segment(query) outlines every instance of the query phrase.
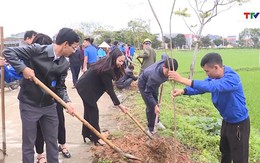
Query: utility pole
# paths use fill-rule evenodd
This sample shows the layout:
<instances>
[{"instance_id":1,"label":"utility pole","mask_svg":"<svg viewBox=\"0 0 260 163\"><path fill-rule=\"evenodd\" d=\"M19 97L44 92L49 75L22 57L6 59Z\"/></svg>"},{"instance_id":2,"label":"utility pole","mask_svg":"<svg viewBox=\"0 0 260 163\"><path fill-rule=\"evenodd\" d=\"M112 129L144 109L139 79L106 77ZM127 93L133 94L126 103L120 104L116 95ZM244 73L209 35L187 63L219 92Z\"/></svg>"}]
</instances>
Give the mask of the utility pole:
<instances>
[{"instance_id":1,"label":"utility pole","mask_svg":"<svg viewBox=\"0 0 260 163\"><path fill-rule=\"evenodd\" d=\"M151 32L151 19L147 19L148 21L149 29L150 34Z\"/></svg>"}]
</instances>

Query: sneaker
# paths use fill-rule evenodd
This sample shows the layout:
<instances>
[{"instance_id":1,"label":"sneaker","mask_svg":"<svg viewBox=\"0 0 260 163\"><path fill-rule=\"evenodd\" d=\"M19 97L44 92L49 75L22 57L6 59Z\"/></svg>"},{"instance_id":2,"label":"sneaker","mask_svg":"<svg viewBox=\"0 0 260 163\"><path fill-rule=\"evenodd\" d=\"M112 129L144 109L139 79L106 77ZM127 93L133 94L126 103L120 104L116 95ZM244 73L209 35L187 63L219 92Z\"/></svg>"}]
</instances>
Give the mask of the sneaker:
<instances>
[{"instance_id":1,"label":"sneaker","mask_svg":"<svg viewBox=\"0 0 260 163\"><path fill-rule=\"evenodd\" d=\"M165 126L160 122L158 122L156 126L158 129L164 130L165 128Z\"/></svg>"},{"instance_id":2,"label":"sneaker","mask_svg":"<svg viewBox=\"0 0 260 163\"><path fill-rule=\"evenodd\" d=\"M148 133L152 136L157 133L157 131L153 131L147 130L147 134Z\"/></svg>"}]
</instances>

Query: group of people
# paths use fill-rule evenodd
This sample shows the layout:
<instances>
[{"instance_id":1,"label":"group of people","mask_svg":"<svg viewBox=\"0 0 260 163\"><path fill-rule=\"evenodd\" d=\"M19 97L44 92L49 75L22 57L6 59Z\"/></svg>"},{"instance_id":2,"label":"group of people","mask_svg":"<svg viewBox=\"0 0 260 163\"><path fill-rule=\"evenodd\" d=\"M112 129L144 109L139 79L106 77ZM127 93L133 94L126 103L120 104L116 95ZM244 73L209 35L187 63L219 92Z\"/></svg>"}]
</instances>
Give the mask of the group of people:
<instances>
[{"instance_id":1,"label":"group of people","mask_svg":"<svg viewBox=\"0 0 260 163\"><path fill-rule=\"evenodd\" d=\"M156 54L154 50L151 46L151 40L145 39L143 43L144 53L135 57L141 62L141 71L138 78L132 78L134 80L138 80L138 88L146 106L147 123L148 131L154 135L155 124L160 122L159 118L160 108L158 101L158 90L161 84L168 80L172 80L187 86L186 88L172 90L172 99L180 95L193 95L207 93L211 93L213 103L220 113L223 118L220 143L220 150L222 154L221 162L248 162L248 148L250 128L250 123L244 95L242 85L238 74L229 67L223 65L221 56L216 53L210 53L205 55L201 61L201 65L208 77L204 80L191 80L183 77L176 71L178 67L178 63L176 59L170 58L166 55L162 60L156 62ZM69 105L67 112L73 116L75 110L68 95L65 84L65 79L67 75L69 67L69 63L66 58L74 55L79 45L79 37L76 32L69 28L62 28L57 35L55 42L49 45L33 44L29 46L24 46L7 48L3 51L6 60L13 66L18 73L22 73L24 78L18 97L20 105L20 111L22 123L22 154L23 162L28 163L34 163L34 147L35 143L38 138L38 128L40 128L46 144L47 160L52 163L58 163L58 152L61 150L65 157L70 157L64 141L57 143L58 137L60 131L59 126L60 119L58 113L58 104L54 99L32 81L36 77L63 99ZM128 67L130 70L125 73L124 65L126 56L119 48L115 47L111 49L108 55L92 64L84 60L85 72L77 81L75 84L76 89L82 100L84 108L84 119L88 121L94 128L100 132L99 119L99 110L97 104L98 99L106 92L110 97L113 102L122 112L126 113L129 109L119 101L115 93L113 85L113 80L116 83L123 79L126 73L131 78L133 67ZM97 145L104 145L105 143L89 129L83 125L82 130L83 141L88 139ZM45 160L38 156L38 162ZM59 110L63 113L63 107ZM0 57L0 64L3 62ZM142 62L138 59L143 58ZM87 42L91 40L83 40Z\"/></svg>"}]
</instances>

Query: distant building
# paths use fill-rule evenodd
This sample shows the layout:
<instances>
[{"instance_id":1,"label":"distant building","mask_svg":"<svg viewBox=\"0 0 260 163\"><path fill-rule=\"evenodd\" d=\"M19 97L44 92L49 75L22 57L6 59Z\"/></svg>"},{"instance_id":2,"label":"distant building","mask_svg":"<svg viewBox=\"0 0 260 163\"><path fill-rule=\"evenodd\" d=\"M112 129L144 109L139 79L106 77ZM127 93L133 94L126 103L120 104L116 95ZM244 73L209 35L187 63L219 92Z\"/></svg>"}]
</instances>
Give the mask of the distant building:
<instances>
[{"instance_id":1,"label":"distant building","mask_svg":"<svg viewBox=\"0 0 260 163\"><path fill-rule=\"evenodd\" d=\"M12 34L10 35L12 36L5 38L4 39L4 47L6 47L19 46L19 44L24 38L24 36L25 32L20 32L22 33Z\"/></svg>"},{"instance_id":2,"label":"distant building","mask_svg":"<svg viewBox=\"0 0 260 163\"><path fill-rule=\"evenodd\" d=\"M194 38L195 38L194 34L184 34L186 41L186 46L189 47L190 50L193 42L194 42Z\"/></svg>"},{"instance_id":3,"label":"distant building","mask_svg":"<svg viewBox=\"0 0 260 163\"><path fill-rule=\"evenodd\" d=\"M213 41L217 39L221 39L222 37L218 35L207 34L209 35L207 35L211 41Z\"/></svg>"},{"instance_id":4,"label":"distant building","mask_svg":"<svg viewBox=\"0 0 260 163\"><path fill-rule=\"evenodd\" d=\"M231 45L235 45L237 40L237 36L228 36L226 39L229 44Z\"/></svg>"}]
</instances>

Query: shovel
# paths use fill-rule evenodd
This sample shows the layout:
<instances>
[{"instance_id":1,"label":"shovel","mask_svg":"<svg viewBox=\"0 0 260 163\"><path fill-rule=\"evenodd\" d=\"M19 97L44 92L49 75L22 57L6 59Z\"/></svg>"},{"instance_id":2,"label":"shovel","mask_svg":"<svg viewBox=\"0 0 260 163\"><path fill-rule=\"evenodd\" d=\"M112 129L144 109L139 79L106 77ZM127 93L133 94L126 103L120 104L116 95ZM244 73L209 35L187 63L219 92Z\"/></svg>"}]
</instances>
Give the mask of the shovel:
<instances>
[{"instance_id":1,"label":"shovel","mask_svg":"<svg viewBox=\"0 0 260 163\"><path fill-rule=\"evenodd\" d=\"M154 139L151 135L151 134L148 133L141 125L129 112L126 113L138 126L151 140ZM163 83L161 86L159 100L159 106L161 103L162 99L163 85ZM155 127L158 121L159 116L157 113L156 115L154 127L154 132L156 129L156 127Z\"/></svg>"},{"instance_id":2,"label":"shovel","mask_svg":"<svg viewBox=\"0 0 260 163\"><path fill-rule=\"evenodd\" d=\"M110 141L95 129L92 125L88 123L85 119L78 115L78 113L74 112L74 116L79 120L94 133L107 144L113 149L121 155L129 159L137 160L142 161L139 157L138 159L137 157L127 153L124 153L121 149L117 147ZM50 95L56 100L64 106L64 108L68 109L69 107L64 101L51 90L38 79L39 78L33 77L33 81L38 85Z\"/></svg>"},{"instance_id":3,"label":"shovel","mask_svg":"<svg viewBox=\"0 0 260 163\"><path fill-rule=\"evenodd\" d=\"M150 139L154 139L153 138L142 126L128 111L126 113L137 125Z\"/></svg>"}]
</instances>

